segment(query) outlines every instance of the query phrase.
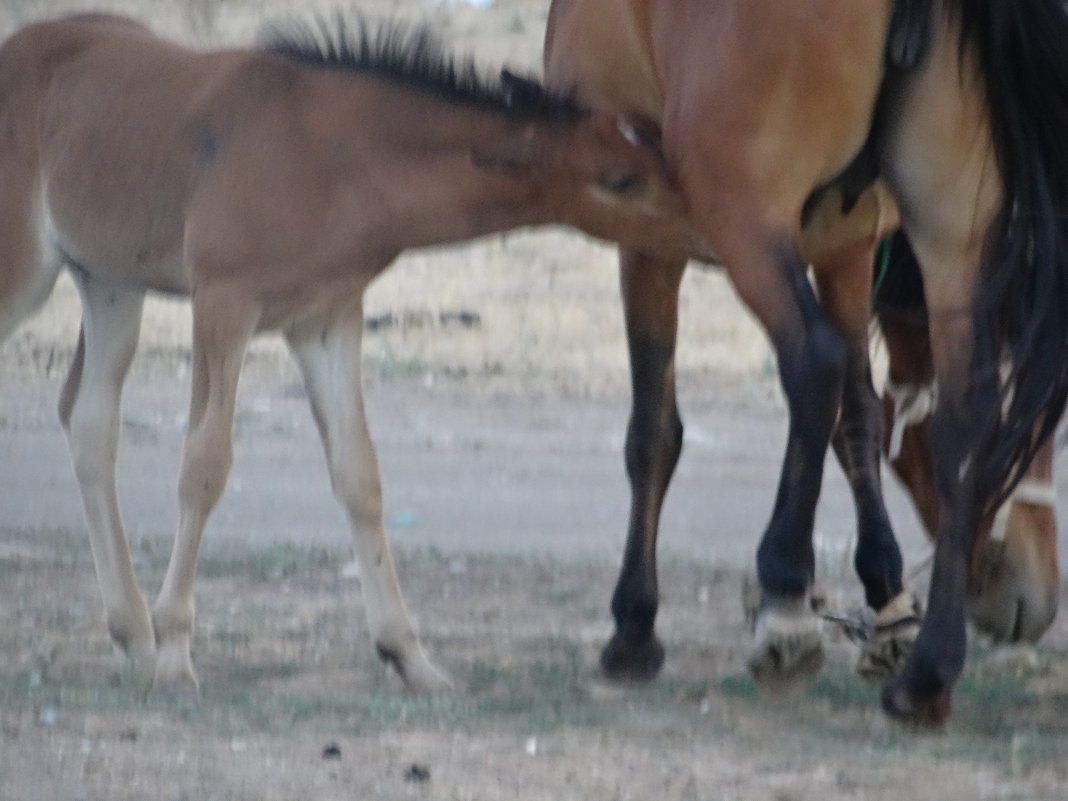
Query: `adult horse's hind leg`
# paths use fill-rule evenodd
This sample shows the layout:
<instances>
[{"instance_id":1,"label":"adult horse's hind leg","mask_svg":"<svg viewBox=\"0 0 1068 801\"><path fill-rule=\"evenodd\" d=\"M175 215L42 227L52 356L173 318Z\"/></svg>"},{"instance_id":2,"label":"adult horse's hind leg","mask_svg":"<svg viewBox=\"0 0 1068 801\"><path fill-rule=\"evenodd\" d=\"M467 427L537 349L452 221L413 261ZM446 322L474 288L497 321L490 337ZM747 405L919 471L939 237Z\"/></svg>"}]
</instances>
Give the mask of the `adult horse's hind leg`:
<instances>
[{"instance_id":1,"label":"adult horse's hind leg","mask_svg":"<svg viewBox=\"0 0 1068 801\"><path fill-rule=\"evenodd\" d=\"M979 420L987 419L997 404L997 393L991 377L968 371L973 362L971 351L974 341L967 286L942 297L931 297L930 313L933 348L939 388L939 402L932 429L937 489L942 506L929 592L927 615L912 652L900 675L883 689L883 707L893 716L923 725L942 723L949 713L953 685L963 669L966 651L965 606L972 542L979 525L975 471L968 468ZM974 363L996 365L994 353L981 353Z\"/></svg>"},{"instance_id":2,"label":"adult horse's hind leg","mask_svg":"<svg viewBox=\"0 0 1068 801\"><path fill-rule=\"evenodd\" d=\"M842 337L826 318L806 275L806 266L788 226L760 225L760 215L731 199L723 198L709 219L719 223L719 236L710 236L727 267L737 291L768 332L778 358L780 378L790 415L788 440L774 508L757 553L757 569L762 595L754 630L756 643L748 665L760 685L774 694L790 694L802 688L819 669L824 658L819 620L811 609L810 592L815 570L812 530L826 452L839 407L846 355Z\"/></svg>"},{"instance_id":3,"label":"adult horse's hind leg","mask_svg":"<svg viewBox=\"0 0 1068 801\"><path fill-rule=\"evenodd\" d=\"M74 472L80 489L98 581L102 595L108 629L114 643L126 653L138 674L145 672L146 682L155 661L155 642L149 610L134 573L117 499L115 469L120 429L121 390L137 345L144 293L111 288L81 273L75 275L83 305L83 319L76 354L60 396L59 415L67 436Z\"/></svg>"},{"instance_id":4,"label":"adult horse's hind leg","mask_svg":"<svg viewBox=\"0 0 1068 801\"><path fill-rule=\"evenodd\" d=\"M622 567L611 603L617 629L601 655L602 670L612 679L647 680L655 676L663 665L664 651L654 631L658 600L656 565L656 543L661 506L681 450L683 432L675 397L675 355L679 287L685 267L685 262L661 262L634 252L621 251L621 284L631 369L632 407L625 448L626 465L631 491L630 519Z\"/></svg>"},{"instance_id":5,"label":"adult horse's hind leg","mask_svg":"<svg viewBox=\"0 0 1068 801\"><path fill-rule=\"evenodd\" d=\"M152 616L157 641L158 657L153 687L158 690L198 691L190 650L195 611L193 590L199 544L207 518L222 494L232 462L232 429L237 385L244 352L258 322L259 308L247 300L248 289L238 286L234 291L203 284L193 292L192 382L190 410L179 477L179 521L171 557Z\"/></svg>"},{"instance_id":6,"label":"adult horse's hind leg","mask_svg":"<svg viewBox=\"0 0 1068 801\"><path fill-rule=\"evenodd\" d=\"M300 329L287 332L287 340L301 368L326 455L334 494L346 512L350 523L371 636L379 655L397 669L408 688L421 693L449 688L450 682L427 658L408 615L385 533L381 484L377 460L367 425L362 396L361 372L362 310L359 303L335 320L303 325Z\"/></svg>"}]
</instances>

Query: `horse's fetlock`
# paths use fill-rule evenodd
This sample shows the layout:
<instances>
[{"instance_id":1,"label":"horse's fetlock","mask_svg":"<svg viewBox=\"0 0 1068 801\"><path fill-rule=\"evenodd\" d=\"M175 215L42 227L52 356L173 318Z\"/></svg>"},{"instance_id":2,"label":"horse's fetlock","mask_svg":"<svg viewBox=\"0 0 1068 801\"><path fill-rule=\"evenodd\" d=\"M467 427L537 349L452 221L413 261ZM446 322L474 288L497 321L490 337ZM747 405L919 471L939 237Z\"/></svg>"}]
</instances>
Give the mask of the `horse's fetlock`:
<instances>
[{"instance_id":1,"label":"horse's fetlock","mask_svg":"<svg viewBox=\"0 0 1068 801\"><path fill-rule=\"evenodd\" d=\"M153 629L150 621L141 621L124 610L109 610L106 614L106 625L111 641L126 654L133 654L140 651L149 650L154 647L154 638Z\"/></svg>"},{"instance_id":2,"label":"horse's fetlock","mask_svg":"<svg viewBox=\"0 0 1068 801\"><path fill-rule=\"evenodd\" d=\"M176 637L187 636L191 633L194 625L195 615L195 607L191 604L164 608L157 607L151 616L157 644Z\"/></svg>"}]
</instances>

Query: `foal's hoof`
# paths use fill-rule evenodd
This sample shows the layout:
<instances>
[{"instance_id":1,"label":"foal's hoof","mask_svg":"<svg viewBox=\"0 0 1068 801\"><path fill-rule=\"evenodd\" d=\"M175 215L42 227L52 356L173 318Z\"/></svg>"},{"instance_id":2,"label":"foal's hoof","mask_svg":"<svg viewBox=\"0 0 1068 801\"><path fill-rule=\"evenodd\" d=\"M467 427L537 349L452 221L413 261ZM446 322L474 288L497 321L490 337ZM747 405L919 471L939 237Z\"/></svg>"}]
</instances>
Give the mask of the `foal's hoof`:
<instances>
[{"instance_id":1,"label":"foal's hoof","mask_svg":"<svg viewBox=\"0 0 1068 801\"><path fill-rule=\"evenodd\" d=\"M822 667L824 654L819 618L811 612L808 598L776 606L765 606L757 616L754 629L756 643L748 662L748 667L759 687L765 695L778 699L796 698L803 692Z\"/></svg>"},{"instance_id":2,"label":"foal's hoof","mask_svg":"<svg viewBox=\"0 0 1068 801\"><path fill-rule=\"evenodd\" d=\"M151 687L151 697L182 702L198 702L200 698L199 685L188 648L178 644L165 645L161 643L156 662L155 672Z\"/></svg>"},{"instance_id":3,"label":"foal's hoof","mask_svg":"<svg viewBox=\"0 0 1068 801\"><path fill-rule=\"evenodd\" d=\"M417 694L431 694L447 692L453 689L453 684L448 675L433 664L418 645L410 653L403 655L396 651L378 646L378 654L382 660L396 669L408 691Z\"/></svg>"},{"instance_id":4,"label":"foal's hoof","mask_svg":"<svg viewBox=\"0 0 1068 801\"><path fill-rule=\"evenodd\" d=\"M119 675L120 682L142 696L146 695L152 690L157 664L157 654L154 644L150 647L130 649L125 652L126 661L125 666Z\"/></svg>"},{"instance_id":5,"label":"foal's hoof","mask_svg":"<svg viewBox=\"0 0 1068 801\"><path fill-rule=\"evenodd\" d=\"M149 692L150 698L176 704L197 704L200 700L200 692L199 683L194 673L178 675L161 675L158 668Z\"/></svg>"},{"instance_id":6,"label":"foal's hoof","mask_svg":"<svg viewBox=\"0 0 1068 801\"><path fill-rule=\"evenodd\" d=\"M605 676L614 682L641 683L650 681L656 677L662 668L665 657L665 651L663 646L654 634L639 643L635 643L624 638L617 632L601 652L600 663L601 669Z\"/></svg>"},{"instance_id":7,"label":"foal's hoof","mask_svg":"<svg viewBox=\"0 0 1068 801\"><path fill-rule=\"evenodd\" d=\"M922 607L917 598L909 592L902 592L880 610L876 616L872 636L863 646L856 665L856 671L866 681L875 684L881 684L894 678L900 674L911 652L922 622Z\"/></svg>"},{"instance_id":8,"label":"foal's hoof","mask_svg":"<svg viewBox=\"0 0 1068 801\"><path fill-rule=\"evenodd\" d=\"M930 696L920 696L913 693L903 680L899 679L884 687L881 698L883 709L891 719L917 729L926 730L937 730L943 728L951 712L952 699L951 691L947 689Z\"/></svg>"}]
</instances>

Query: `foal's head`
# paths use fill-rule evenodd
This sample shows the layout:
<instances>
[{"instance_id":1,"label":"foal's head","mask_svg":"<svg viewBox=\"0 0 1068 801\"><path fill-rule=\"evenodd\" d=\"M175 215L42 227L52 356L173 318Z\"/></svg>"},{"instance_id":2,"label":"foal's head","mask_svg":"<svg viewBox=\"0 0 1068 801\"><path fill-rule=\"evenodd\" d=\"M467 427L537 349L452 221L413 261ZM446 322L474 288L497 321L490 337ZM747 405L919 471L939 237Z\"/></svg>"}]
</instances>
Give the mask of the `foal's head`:
<instances>
[{"instance_id":1,"label":"foal's head","mask_svg":"<svg viewBox=\"0 0 1068 801\"><path fill-rule=\"evenodd\" d=\"M573 105L571 112L556 118L533 118L502 140L473 148L472 155L475 164L484 169L537 183L544 206L552 211L554 221L573 225L594 236L657 252L692 251L694 237L686 217L687 205L659 149L659 135L652 123L606 111L584 109ZM549 101L542 85L504 71L500 77L508 103L517 108L543 106Z\"/></svg>"},{"instance_id":2,"label":"foal's head","mask_svg":"<svg viewBox=\"0 0 1068 801\"><path fill-rule=\"evenodd\" d=\"M593 235L660 254L688 256L697 252L685 213L686 205L660 152L657 131L653 125L611 113L582 108L571 95L548 92L539 82L502 72L499 79L485 78L470 60L453 58L429 28L390 24L374 27L340 16L332 20L320 19L268 30L268 48L304 64L373 76L395 84L401 91L435 98L461 112L476 111L495 121L501 130L487 140L484 125L471 125L471 160L488 175L502 176L522 183L520 195L530 200L529 218L573 225Z\"/></svg>"}]
</instances>

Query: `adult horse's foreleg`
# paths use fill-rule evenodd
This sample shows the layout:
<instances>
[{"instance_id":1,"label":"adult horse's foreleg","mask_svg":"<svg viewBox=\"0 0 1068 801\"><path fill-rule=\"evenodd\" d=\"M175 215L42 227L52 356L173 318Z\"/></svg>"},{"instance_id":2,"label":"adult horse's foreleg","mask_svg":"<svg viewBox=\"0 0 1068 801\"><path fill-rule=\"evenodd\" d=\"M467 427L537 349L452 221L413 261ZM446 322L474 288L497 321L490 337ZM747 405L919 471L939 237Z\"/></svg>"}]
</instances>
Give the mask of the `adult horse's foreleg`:
<instances>
[{"instance_id":1,"label":"adult horse's foreleg","mask_svg":"<svg viewBox=\"0 0 1068 801\"><path fill-rule=\"evenodd\" d=\"M76 279L82 301L83 319L76 353L61 393L59 408L60 420L66 432L74 472L79 486L108 630L114 643L129 657L136 676L143 673L146 685L155 662L155 641L150 614L134 572L117 499L115 470L119 439L121 390L137 345L144 294L105 287L83 274L77 274Z\"/></svg>"},{"instance_id":2,"label":"adult horse's foreleg","mask_svg":"<svg viewBox=\"0 0 1068 801\"><path fill-rule=\"evenodd\" d=\"M824 255L814 269L821 303L845 337L846 357L841 410L831 443L850 484L854 499L858 532L854 565L865 591L866 604L876 613L875 634L864 646L857 663L857 671L869 681L884 681L897 675L907 656L920 626L919 600L904 588L902 556L885 507L880 474L883 411L872 382L868 343L869 303L873 249L870 243L859 243Z\"/></svg>"},{"instance_id":3,"label":"adult horse's foreleg","mask_svg":"<svg viewBox=\"0 0 1068 801\"><path fill-rule=\"evenodd\" d=\"M158 654L153 689L198 692L196 674L192 663L190 647L195 615L194 583L199 545L206 521L222 494L232 463L232 431L237 384L244 352L257 324L260 309L246 299L247 291L237 287L234 292L208 285L198 286L193 298L192 382L189 420L183 448L179 479L179 517L176 537L160 593L152 611Z\"/></svg>"},{"instance_id":4,"label":"adult horse's foreleg","mask_svg":"<svg viewBox=\"0 0 1068 801\"><path fill-rule=\"evenodd\" d=\"M427 658L408 614L395 569L384 526L381 482L376 454L369 434L363 402L361 375L362 308L358 304L337 319L303 327L287 333L288 342L302 370L310 401L326 454L334 495L344 508L350 524L371 637L380 657L395 667L409 689L420 692L448 689L450 682Z\"/></svg>"},{"instance_id":5,"label":"adult horse's foreleg","mask_svg":"<svg viewBox=\"0 0 1068 801\"><path fill-rule=\"evenodd\" d=\"M997 642L1036 642L1054 621L1060 592L1056 542L1057 528L1052 467L1052 441L1040 448L1022 481L997 514L990 529L979 532L984 541L972 558L972 574L967 603L969 617L978 629ZM889 375L884 401L884 418L891 433L884 439L888 460L910 494L928 535L933 538L938 530L940 515L934 477L934 455L931 448L931 418L936 403L934 371L923 292L897 288L893 301L879 302L875 307L889 356ZM895 239L891 269L899 282L905 277L919 285L919 268L904 236Z\"/></svg>"},{"instance_id":6,"label":"adult horse's foreleg","mask_svg":"<svg viewBox=\"0 0 1068 801\"><path fill-rule=\"evenodd\" d=\"M649 680L660 671L665 652L655 633L658 593L656 562L656 544L661 506L681 451L683 431L675 396L675 357L679 289L686 262L663 262L631 251L621 251L621 286L632 380L632 406L625 447L626 468L631 490L630 518L622 567L611 602L616 630L601 655L601 668L610 678L624 680Z\"/></svg>"},{"instance_id":7,"label":"adult horse's foreleg","mask_svg":"<svg viewBox=\"0 0 1068 801\"><path fill-rule=\"evenodd\" d=\"M883 689L883 706L892 716L923 725L941 723L949 714L953 687L963 668L966 652L965 606L973 544L980 524L979 495L973 461L982 425L994 416L998 407L997 356L986 337L977 338L971 307L971 291L964 271L950 272L947 259L939 259L933 250L924 265L925 288L928 292L931 343L939 395L932 428L935 485L941 505L926 616L912 652L900 675ZM963 264L975 263L978 259L963 259Z\"/></svg>"}]
</instances>

